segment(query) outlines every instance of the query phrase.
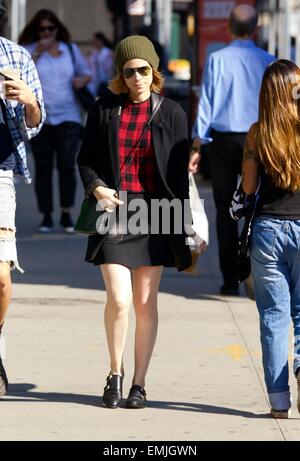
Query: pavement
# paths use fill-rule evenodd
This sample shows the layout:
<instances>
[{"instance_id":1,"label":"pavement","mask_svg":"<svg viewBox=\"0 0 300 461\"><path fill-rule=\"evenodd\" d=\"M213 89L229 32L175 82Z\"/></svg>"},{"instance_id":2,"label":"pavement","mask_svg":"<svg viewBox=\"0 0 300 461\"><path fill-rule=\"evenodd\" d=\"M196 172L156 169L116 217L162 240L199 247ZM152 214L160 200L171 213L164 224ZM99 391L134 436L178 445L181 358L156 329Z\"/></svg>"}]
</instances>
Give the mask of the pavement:
<instances>
[{"instance_id":1,"label":"pavement","mask_svg":"<svg viewBox=\"0 0 300 461\"><path fill-rule=\"evenodd\" d=\"M59 441L89 440L98 441L218 441L275 441L300 440L299 415L296 408L296 384L291 372L291 386L294 397L293 413L290 420L274 420L269 417L269 409L262 372L258 317L255 303L249 300L244 293L239 297L225 297L218 294L221 283L214 225L214 207L210 182L201 182L200 190L210 222L210 245L208 251L199 261L199 274L195 276L179 273L173 269L165 270L159 295L159 335L147 378L148 408L134 411L123 408L112 410L102 407L100 398L109 369L109 364L103 320L105 293L99 270L83 261L86 243L86 237L64 235L59 228L52 235L44 236L34 233L41 219L36 210L34 189L19 180L16 186L18 201L18 244L20 264L26 270L25 274L14 273L14 294L4 332L6 340L6 367L11 385L8 393L0 402L0 441L36 441L40 440ZM131 310L125 357L125 373L124 390L125 398L130 387L133 368L134 315ZM77 196L77 212L83 192L79 186Z\"/></svg>"}]
</instances>

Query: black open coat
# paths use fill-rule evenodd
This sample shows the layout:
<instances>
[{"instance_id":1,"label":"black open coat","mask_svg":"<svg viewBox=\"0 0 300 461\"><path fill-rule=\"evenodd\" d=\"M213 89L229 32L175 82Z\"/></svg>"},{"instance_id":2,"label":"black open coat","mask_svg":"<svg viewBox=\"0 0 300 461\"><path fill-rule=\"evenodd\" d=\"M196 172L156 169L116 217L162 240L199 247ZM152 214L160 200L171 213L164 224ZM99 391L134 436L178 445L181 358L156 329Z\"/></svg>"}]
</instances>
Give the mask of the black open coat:
<instances>
[{"instance_id":1,"label":"black open coat","mask_svg":"<svg viewBox=\"0 0 300 461\"><path fill-rule=\"evenodd\" d=\"M81 177L85 190L86 195L90 195L96 187L100 185L115 189L119 185L120 175L118 137L121 109L127 95L109 95L97 100L89 112L83 141L77 161ZM153 145L160 178L160 197L171 200L175 198L182 200L189 198L188 170L189 151L188 140L187 118L181 107L175 101L165 98L151 125L151 132ZM191 254L189 248L185 243L186 235L184 233L179 235L173 234L169 236L170 242L178 270L183 270L191 265ZM89 238L86 260L92 262L105 236L101 235L94 235ZM153 107L153 97L151 102Z\"/></svg>"}]
</instances>

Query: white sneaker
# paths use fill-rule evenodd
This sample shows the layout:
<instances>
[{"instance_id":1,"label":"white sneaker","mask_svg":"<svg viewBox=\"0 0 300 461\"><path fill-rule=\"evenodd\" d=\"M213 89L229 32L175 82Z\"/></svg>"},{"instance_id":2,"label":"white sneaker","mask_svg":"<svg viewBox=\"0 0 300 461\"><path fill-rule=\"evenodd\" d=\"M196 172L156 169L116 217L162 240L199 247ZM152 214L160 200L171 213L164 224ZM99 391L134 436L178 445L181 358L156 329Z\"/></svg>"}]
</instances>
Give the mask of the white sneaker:
<instances>
[{"instance_id":1,"label":"white sneaker","mask_svg":"<svg viewBox=\"0 0 300 461\"><path fill-rule=\"evenodd\" d=\"M65 212L64 211L61 215L60 223L65 233L72 234L74 233L74 224L69 213Z\"/></svg>"},{"instance_id":2,"label":"white sneaker","mask_svg":"<svg viewBox=\"0 0 300 461\"><path fill-rule=\"evenodd\" d=\"M49 233L53 231L53 223L52 219L51 214L44 214L44 217L39 227L38 228L38 232L41 233Z\"/></svg>"}]
</instances>

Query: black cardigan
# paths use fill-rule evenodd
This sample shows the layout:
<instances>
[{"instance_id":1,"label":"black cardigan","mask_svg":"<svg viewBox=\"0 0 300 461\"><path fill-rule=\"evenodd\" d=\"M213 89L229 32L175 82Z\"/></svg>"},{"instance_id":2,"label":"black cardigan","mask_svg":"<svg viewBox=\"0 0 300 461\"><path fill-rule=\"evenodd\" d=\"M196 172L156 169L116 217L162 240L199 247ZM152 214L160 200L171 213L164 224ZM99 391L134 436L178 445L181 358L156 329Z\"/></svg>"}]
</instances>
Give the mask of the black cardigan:
<instances>
[{"instance_id":1,"label":"black cardigan","mask_svg":"<svg viewBox=\"0 0 300 461\"><path fill-rule=\"evenodd\" d=\"M119 185L120 175L118 144L118 133L121 110L127 95L109 95L97 100L89 112L83 141L77 161L81 177L87 197L100 185L115 189ZM178 198L182 201L189 198L188 166L189 156L187 117L182 108L175 101L165 98L151 125L151 132L153 145L159 173L161 197L170 199ZM170 235L170 242L175 257L176 267L180 270L187 268L191 263L191 256L189 247L185 245L186 234L180 235ZM89 237L86 260L92 262L103 240L102 234ZM151 102L153 107L153 96Z\"/></svg>"}]
</instances>

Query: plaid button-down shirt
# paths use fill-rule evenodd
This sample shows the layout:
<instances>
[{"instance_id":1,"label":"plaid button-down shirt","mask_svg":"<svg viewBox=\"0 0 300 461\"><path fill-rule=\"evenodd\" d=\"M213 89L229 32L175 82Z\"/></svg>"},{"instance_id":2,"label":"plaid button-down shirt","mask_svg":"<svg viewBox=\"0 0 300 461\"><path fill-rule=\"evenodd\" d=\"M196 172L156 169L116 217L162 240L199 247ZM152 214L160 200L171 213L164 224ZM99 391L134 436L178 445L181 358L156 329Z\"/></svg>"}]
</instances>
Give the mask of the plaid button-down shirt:
<instances>
[{"instance_id":1,"label":"plaid button-down shirt","mask_svg":"<svg viewBox=\"0 0 300 461\"><path fill-rule=\"evenodd\" d=\"M137 104L133 103L128 100L122 110L119 131L119 151L121 174L121 190L125 190L128 192L155 192L157 181L157 168L155 156L151 138L151 130L148 128L136 149L135 148L145 125L148 121L151 113L150 100ZM133 148L135 151L131 164L126 164Z\"/></svg>"},{"instance_id":2,"label":"plaid button-down shirt","mask_svg":"<svg viewBox=\"0 0 300 461\"><path fill-rule=\"evenodd\" d=\"M21 74L21 78L28 86L35 96L40 106L42 114L41 122L39 126L32 128L27 127L25 117L25 106L21 104L16 104L10 100L5 100L7 124L10 130L15 149L14 153L16 161L16 165L14 173L18 174L24 177L26 182L30 183L31 179L26 160L26 153L28 141L39 132L46 117L43 100L42 90L39 78L33 61L30 54L22 47L0 36L0 69L19 69ZM1 139L0 146L1 148Z\"/></svg>"}]
</instances>

